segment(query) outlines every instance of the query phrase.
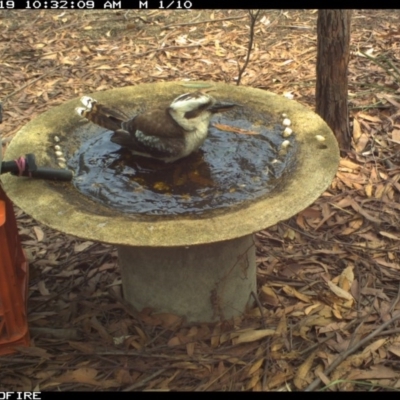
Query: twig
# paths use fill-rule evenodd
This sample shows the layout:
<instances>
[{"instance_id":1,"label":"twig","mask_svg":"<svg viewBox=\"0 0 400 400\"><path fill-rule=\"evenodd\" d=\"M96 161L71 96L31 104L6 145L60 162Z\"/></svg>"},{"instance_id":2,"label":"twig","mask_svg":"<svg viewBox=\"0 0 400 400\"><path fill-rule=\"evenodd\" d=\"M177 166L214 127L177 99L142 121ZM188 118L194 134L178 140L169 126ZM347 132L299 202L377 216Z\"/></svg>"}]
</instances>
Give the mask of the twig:
<instances>
[{"instance_id":1,"label":"twig","mask_svg":"<svg viewBox=\"0 0 400 400\"><path fill-rule=\"evenodd\" d=\"M327 334L327 336L323 339L315 343L303 350L298 354L302 355L306 354L311 351L312 351L327 341L333 338L334 338L337 333L336 329L335 331L332 332ZM350 322L343 327L344 328L339 329L339 331L344 331L348 330L351 326L365 319L365 317L363 317L356 320ZM369 313L368 316L370 315Z\"/></svg>"},{"instance_id":2,"label":"twig","mask_svg":"<svg viewBox=\"0 0 400 400\"><path fill-rule=\"evenodd\" d=\"M265 352L265 357L264 355L265 362L263 371L262 390L265 390L267 381L267 373L269 369L269 349L268 345L266 345ZM262 325L263 329L267 328L265 320L265 317L262 306L257 295L257 294L252 291L251 294L255 300L257 305L259 308L262 319L261 320Z\"/></svg>"},{"instance_id":3,"label":"twig","mask_svg":"<svg viewBox=\"0 0 400 400\"><path fill-rule=\"evenodd\" d=\"M56 328L38 327L31 327L29 330L31 335L39 335L37 336L49 335L53 337L54 338L65 340L69 340L80 339L80 336L77 329L60 329Z\"/></svg>"},{"instance_id":4,"label":"twig","mask_svg":"<svg viewBox=\"0 0 400 400\"><path fill-rule=\"evenodd\" d=\"M391 96L383 95L382 98L386 100L388 102L393 106L400 109L400 103L395 100L400 100L400 97L398 96Z\"/></svg>"},{"instance_id":5,"label":"twig","mask_svg":"<svg viewBox=\"0 0 400 400\"><path fill-rule=\"evenodd\" d=\"M400 332L400 328L396 328L398 329L391 329L384 331L380 332L377 336L387 336L395 334L399 334Z\"/></svg>"},{"instance_id":6,"label":"twig","mask_svg":"<svg viewBox=\"0 0 400 400\"><path fill-rule=\"evenodd\" d=\"M254 36L254 28L258 17L261 10L256 10L258 11L254 14L252 10L249 10L250 22L250 26L249 41L247 53L245 62L242 68L239 67L239 62L238 65L238 73L237 86L241 85L240 84L241 78L249 62L250 56L251 51L252 51Z\"/></svg>"},{"instance_id":7,"label":"twig","mask_svg":"<svg viewBox=\"0 0 400 400\"><path fill-rule=\"evenodd\" d=\"M196 25L206 23L212 23L230 20L233 20L242 19L246 16L241 16L239 17L230 17L218 19L210 20L205 20L201 21L184 23L172 24L164 26L164 29L167 29L173 27L181 26L185 26Z\"/></svg>"},{"instance_id":8,"label":"twig","mask_svg":"<svg viewBox=\"0 0 400 400\"><path fill-rule=\"evenodd\" d=\"M398 292L396 297L392 302L388 311L388 313L391 313L395 307L398 303L400 299L400 286L399 284Z\"/></svg>"},{"instance_id":9,"label":"twig","mask_svg":"<svg viewBox=\"0 0 400 400\"><path fill-rule=\"evenodd\" d=\"M201 391L205 392L206 391L215 383L234 368L238 363L238 361L233 363L232 364L232 365L224 370L222 373L215 378L209 382L204 386L197 387L194 391Z\"/></svg>"},{"instance_id":10,"label":"twig","mask_svg":"<svg viewBox=\"0 0 400 400\"><path fill-rule=\"evenodd\" d=\"M261 321L263 329L266 329L265 317L264 315L262 306L258 298L258 297L254 291L252 291L251 294L253 297L260 311L261 317L262 317Z\"/></svg>"},{"instance_id":11,"label":"twig","mask_svg":"<svg viewBox=\"0 0 400 400\"><path fill-rule=\"evenodd\" d=\"M128 356L148 358L159 358L163 359L176 361L180 361L184 360L184 357L178 355L174 355L160 354L160 349L156 349L153 351L157 351L157 354L147 353L135 350L118 350L106 351L100 350L95 352L85 353L85 356L104 356L108 357L113 356ZM204 362L206 360L198 358L198 359L193 357L194 361Z\"/></svg>"},{"instance_id":12,"label":"twig","mask_svg":"<svg viewBox=\"0 0 400 400\"><path fill-rule=\"evenodd\" d=\"M349 349L338 356L335 360L323 373L327 375L332 372L335 368L349 356L376 336L388 326L400 318L400 311L392 318L373 331L373 332ZM321 378L316 378L304 391L312 391L317 388L321 382Z\"/></svg>"},{"instance_id":13,"label":"twig","mask_svg":"<svg viewBox=\"0 0 400 400\"><path fill-rule=\"evenodd\" d=\"M308 26L304 26L288 25L276 25L276 27L283 28L293 29L308 30L315 29L312 27Z\"/></svg>"},{"instance_id":14,"label":"twig","mask_svg":"<svg viewBox=\"0 0 400 400\"><path fill-rule=\"evenodd\" d=\"M134 390L142 386L156 377L160 375L166 371L168 369L161 369L149 376L134 384L123 390L123 392L126 392Z\"/></svg>"},{"instance_id":15,"label":"twig","mask_svg":"<svg viewBox=\"0 0 400 400\"><path fill-rule=\"evenodd\" d=\"M390 105L378 103L377 104L360 106L350 106L349 109L352 110L360 110L379 109L387 109L393 107Z\"/></svg>"},{"instance_id":16,"label":"twig","mask_svg":"<svg viewBox=\"0 0 400 400\"><path fill-rule=\"evenodd\" d=\"M348 346L348 348L351 348L353 345L357 337L357 334L364 325L365 319L365 317L355 329L352 333Z\"/></svg>"}]
</instances>

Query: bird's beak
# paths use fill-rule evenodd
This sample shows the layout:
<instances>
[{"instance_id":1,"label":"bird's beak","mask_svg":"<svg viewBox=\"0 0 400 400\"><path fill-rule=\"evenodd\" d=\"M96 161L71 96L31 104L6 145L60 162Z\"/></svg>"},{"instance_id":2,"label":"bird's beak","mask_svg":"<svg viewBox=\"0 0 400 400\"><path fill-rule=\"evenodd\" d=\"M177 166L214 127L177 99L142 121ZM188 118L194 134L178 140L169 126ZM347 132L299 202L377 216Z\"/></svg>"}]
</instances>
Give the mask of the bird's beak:
<instances>
[{"instance_id":1,"label":"bird's beak","mask_svg":"<svg viewBox=\"0 0 400 400\"><path fill-rule=\"evenodd\" d=\"M208 109L209 111L213 113L217 113L227 111L233 108L234 107L239 106L238 104L232 103L217 102L209 108Z\"/></svg>"}]
</instances>

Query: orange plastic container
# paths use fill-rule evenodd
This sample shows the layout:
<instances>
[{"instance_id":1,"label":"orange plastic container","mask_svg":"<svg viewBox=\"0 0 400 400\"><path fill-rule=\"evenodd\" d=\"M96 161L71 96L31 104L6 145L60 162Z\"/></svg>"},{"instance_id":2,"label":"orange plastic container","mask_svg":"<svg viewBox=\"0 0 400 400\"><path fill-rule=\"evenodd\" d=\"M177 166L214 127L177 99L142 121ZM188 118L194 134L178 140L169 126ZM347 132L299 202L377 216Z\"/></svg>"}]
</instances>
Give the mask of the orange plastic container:
<instances>
[{"instance_id":1,"label":"orange plastic container","mask_svg":"<svg viewBox=\"0 0 400 400\"><path fill-rule=\"evenodd\" d=\"M27 317L28 265L19 239L16 221L13 209L12 204L4 192L0 183L0 356L14 352L14 346L29 346L30 342Z\"/></svg>"}]
</instances>

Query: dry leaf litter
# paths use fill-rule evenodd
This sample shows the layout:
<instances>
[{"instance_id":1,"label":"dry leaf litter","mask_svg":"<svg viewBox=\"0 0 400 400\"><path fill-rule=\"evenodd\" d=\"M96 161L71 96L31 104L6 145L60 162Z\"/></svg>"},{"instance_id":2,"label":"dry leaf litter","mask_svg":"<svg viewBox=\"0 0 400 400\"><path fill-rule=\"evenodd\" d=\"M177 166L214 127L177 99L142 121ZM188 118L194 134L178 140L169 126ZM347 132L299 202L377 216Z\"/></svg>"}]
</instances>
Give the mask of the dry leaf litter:
<instances>
[{"instance_id":1,"label":"dry leaf litter","mask_svg":"<svg viewBox=\"0 0 400 400\"><path fill-rule=\"evenodd\" d=\"M327 390L381 390L399 388L400 329L395 321L400 309L400 100L399 81L368 57L383 56L400 69L400 33L397 13L387 10L358 10L353 13L349 89L354 150L342 159L336 176L331 185L314 204L292 218L256 234L259 303L246 315L229 322L186 326L174 315L152 315L150 309L136 313L123 301L115 248L103 244L83 241L46 228L16 208L21 239L30 262L29 313L32 347L20 349L16 355L0 357L0 390L74 390L102 391L107 390L276 390L287 391L317 388ZM0 87L5 112L1 131L6 147L9 140L22 126L39 114L66 101L91 92L147 82L183 80L209 80L233 84L247 53L249 25L247 12L243 10L143 11L24 11L2 10L0 14ZM241 84L268 90L293 98L314 109L317 14L315 10L264 10L256 25L255 44Z\"/></svg>"}]
</instances>

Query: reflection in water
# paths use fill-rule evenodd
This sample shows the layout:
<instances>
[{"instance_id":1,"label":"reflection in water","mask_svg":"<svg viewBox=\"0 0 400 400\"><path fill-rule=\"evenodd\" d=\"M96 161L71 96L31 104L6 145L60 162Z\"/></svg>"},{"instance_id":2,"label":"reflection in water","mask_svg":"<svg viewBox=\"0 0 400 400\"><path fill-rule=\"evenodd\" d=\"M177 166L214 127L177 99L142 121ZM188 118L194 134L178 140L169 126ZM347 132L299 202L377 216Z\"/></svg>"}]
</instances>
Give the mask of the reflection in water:
<instances>
[{"instance_id":1,"label":"reflection in water","mask_svg":"<svg viewBox=\"0 0 400 400\"><path fill-rule=\"evenodd\" d=\"M254 124L244 119L215 116L211 122L233 126L246 130L259 132L259 135L247 135L221 131L211 125L209 129L209 135L201 149L187 157L171 164L132 155L129 151L109 141L112 132L99 128L96 134L84 141L79 149L68 162L70 168L75 170L74 184L79 191L96 201L123 212L150 215L169 215L200 214L205 211L230 207L250 201L265 195L275 188L281 182L287 171L294 166L295 143L293 136L288 151L283 154L280 150L283 127L278 125L268 129L260 124Z\"/></svg>"}]
</instances>

